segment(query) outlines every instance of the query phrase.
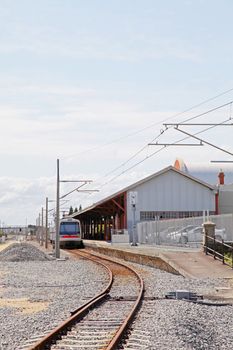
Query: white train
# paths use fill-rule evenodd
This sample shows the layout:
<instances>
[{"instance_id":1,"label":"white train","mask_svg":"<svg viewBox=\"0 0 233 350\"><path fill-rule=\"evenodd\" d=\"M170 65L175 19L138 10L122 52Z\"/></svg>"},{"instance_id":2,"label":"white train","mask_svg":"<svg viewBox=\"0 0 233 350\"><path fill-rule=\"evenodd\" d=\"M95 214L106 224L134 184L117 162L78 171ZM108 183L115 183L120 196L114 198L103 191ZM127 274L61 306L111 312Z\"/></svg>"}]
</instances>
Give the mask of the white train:
<instances>
[{"instance_id":1,"label":"white train","mask_svg":"<svg viewBox=\"0 0 233 350\"><path fill-rule=\"evenodd\" d=\"M72 218L65 218L60 221L59 234L60 248L72 248L81 247L83 246L81 229L81 225L80 221ZM56 234L54 229L50 234L50 241L53 245L55 244L55 240Z\"/></svg>"}]
</instances>

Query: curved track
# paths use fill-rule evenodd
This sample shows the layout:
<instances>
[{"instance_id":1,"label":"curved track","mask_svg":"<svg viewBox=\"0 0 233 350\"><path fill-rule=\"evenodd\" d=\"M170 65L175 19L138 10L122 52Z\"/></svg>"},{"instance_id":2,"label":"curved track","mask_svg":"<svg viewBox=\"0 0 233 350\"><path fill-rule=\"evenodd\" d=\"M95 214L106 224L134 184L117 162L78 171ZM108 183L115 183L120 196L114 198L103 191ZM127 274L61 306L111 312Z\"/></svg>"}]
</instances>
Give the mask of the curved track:
<instances>
[{"instance_id":1,"label":"curved track","mask_svg":"<svg viewBox=\"0 0 233 350\"><path fill-rule=\"evenodd\" d=\"M71 252L77 257L87 259L103 266L107 269L109 276L109 280L108 284L101 293L97 295L84 305L72 312L72 316L70 317L58 327L38 341L32 346L23 349L34 350L42 350L46 349L57 350L71 349L72 350L112 350L117 346L125 333L141 303L143 297L144 287L143 280L135 270L123 263L120 263L112 259L84 251L76 250Z\"/></svg>"}]
</instances>

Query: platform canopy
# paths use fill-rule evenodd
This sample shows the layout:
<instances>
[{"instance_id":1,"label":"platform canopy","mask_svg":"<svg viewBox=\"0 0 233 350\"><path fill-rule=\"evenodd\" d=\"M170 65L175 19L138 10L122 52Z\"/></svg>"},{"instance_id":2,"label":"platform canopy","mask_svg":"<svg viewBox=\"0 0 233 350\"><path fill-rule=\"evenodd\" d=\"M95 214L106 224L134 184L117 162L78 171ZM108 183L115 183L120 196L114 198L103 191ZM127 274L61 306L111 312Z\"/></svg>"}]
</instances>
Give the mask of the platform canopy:
<instances>
[{"instance_id":1,"label":"platform canopy","mask_svg":"<svg viewBox=\"0 0 233 350\"><path fill-rule=\"evenodd\" d=\"M83 238L90 239L98 239L111 240L111 230L122 230L127 228L127 212L126 205L127 192L119 192L98 202L93 204L93 205L73 214L72 217L81 220L82 234Z\"/></svg>"}]
</instances>

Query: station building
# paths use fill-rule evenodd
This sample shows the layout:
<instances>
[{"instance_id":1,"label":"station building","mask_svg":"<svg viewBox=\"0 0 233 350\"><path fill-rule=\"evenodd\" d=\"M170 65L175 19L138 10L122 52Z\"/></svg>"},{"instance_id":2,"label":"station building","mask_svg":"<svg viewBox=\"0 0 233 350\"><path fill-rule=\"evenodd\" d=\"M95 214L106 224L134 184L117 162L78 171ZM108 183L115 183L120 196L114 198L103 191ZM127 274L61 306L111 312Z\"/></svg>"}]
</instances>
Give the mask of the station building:
<instances>
[{"instance_id":1,"label":"station building","mask_svg":"<svg viewBox=\"0 0 233 350\"><path fill-rule=\"evenodd\" d=\"M81 221L83 236L86 239L98 239L109 240L111 236L111 229L120 230L127 230L132 238L133 215L135 215L136 222L155 219L157 216L161 219L178 218L197 216L201 216L204 210L208 210L210 214L216 214L218 211L218 192L215 187L191 175L186 171L181 171L176 163L175 166L169 166L125 188L110 196L99 201L77 213L73 213L73 217ZM135 213L131 203L132 193L137 193L137 199L135 209Z\"/></svg>"},{"instance_id":2,"label":"station building","mask_svg":"<svg viewBox=\"0 0 233 350\"><path fill-rule=\"evenodd\" d=\"M182 171L187 172L191 174L195 177L201 180L213 185L216 189L216 214L233 214L233 168L232 164L226 163L222 164L225 169L219 169L219 165L215 164L205 164L207 165L199 164L192 164L188 165L181 159L176 159L174 166L178 169Z\"/></svg>"}]
</instances>

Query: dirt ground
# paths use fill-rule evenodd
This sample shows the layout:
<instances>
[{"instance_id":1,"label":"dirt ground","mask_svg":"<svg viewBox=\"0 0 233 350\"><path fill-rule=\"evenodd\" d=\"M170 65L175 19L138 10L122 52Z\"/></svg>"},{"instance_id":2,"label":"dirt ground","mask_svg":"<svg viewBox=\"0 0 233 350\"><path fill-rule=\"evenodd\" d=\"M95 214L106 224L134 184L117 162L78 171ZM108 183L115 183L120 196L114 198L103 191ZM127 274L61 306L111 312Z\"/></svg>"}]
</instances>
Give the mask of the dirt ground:
<instances>
[{"instance_id":1,"label":"dirt ground","mask_svg":"<svg viewBox=\"0 0 233 350\"><path fill-rule=\"evenodd\" d=\"M11 242L7 241L3 243L0 243L0 251L4 250L6 248L10 245L14 243L20 243L17 241L9 241Z\"/></svg>"},{"instance_id":2,"label":"dirt ground","mask_svg":"<svg viewBox=\"0 0 233 350\"><path fill-rule=\"evenodd\" d=\"M225 300L226 302L233 303L233 279L229 279L228 283L228 287L224 287L220 286L219 287L215 287L215 290L208 296L212 299L219 300Z\"/></svg>"},{"instance_id":3,"label":"dirt ground","mask_svg":"<svg viewBox=\"0 0 233 350\"><path fill-rule=\"evenodd\" d=\"M0 307L5 307L14 308L18 309L18 311L24 314L29 314L38 312L43 310L46 309L49 303L47 302L31 302L27 299L26 298L14 299L2 299L1 297L0 302Z\"/></svg>"},{"instance_id":4,"label":"dirt ground","mask_svg":"<svg viewBox=\"0 0 233 350\"><path fill-rule=\"evenodd\" d=\"M15 299L9 299L0 297L0 307L5 306L11 308L17 309L19 313L20 312L24 314L29 314L38 312L43 310L47 308L49 303L47 302L32 302L25 298ZM0 251L4 250L6 248L10 245L14 243L19 243L18 241L14 241L6 242L8 241L5 242L0 244ZM0 270L0 278L2 277L4 273ZM1 284L0 286L0 296L1 294Z\"/></svg>"}]
</instances>

